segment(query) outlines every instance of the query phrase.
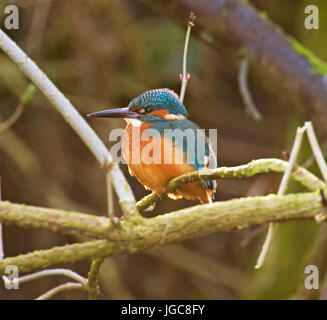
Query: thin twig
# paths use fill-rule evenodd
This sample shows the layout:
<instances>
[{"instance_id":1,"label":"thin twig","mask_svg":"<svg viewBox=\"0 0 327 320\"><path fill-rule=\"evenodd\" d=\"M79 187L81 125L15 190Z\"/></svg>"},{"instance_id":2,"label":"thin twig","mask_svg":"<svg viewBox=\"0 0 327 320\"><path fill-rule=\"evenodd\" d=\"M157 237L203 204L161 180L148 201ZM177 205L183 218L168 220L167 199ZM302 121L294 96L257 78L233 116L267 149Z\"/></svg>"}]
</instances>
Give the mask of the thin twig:
<instances>
[{"instance_id":1,"label":"thin twig","mask_svg":"<svg viewBox=\"0 0 327 320\"><path fill-rule=\"evenodd\" d=\"M303 135L305 131L305 127L301 127L297 129L297 131L295 139L290 156L288 163L288 165L282 178L282 180L278 190L277 195L283 195L285 192L293 170L301 145L303 139Z\"/></svg>"},{"instance_id":2,"label":"thin twig","mask_svg":"<svg viewBox=\"0 0 327 320\"><path fill-rule=\"evenodd\" d=\"M0 124L0 133L1 133L13 126L15 124L22 114L24 109L25 104L33 97L35 90L35 86L32 84L30 84L25 91L22 96L14 112L9 119L8 119Z\"/></svg>"},{"instance_id":3,"label":"thin twig","mask_svg":"<svg viewBox=\"0 0 327 320\"><path fill-rule=\"evenodd\" d=\"M81 287L86 287L88 282L87 279L81 276L75 272L71 270L67 269L48 269L31 274L21 277L18 279L18 283L20 284L47 276L60 275L64 276L69 277L78 282L80 282L76 284L83 286ZM70 283L68 283L69 285L65 284L55 288L40 296L37 300L42 300L50 298L50 297L59 292L63 290L72 289L74 288L70 288L70 284ZM2 276L4 282L9 281L6 276ZM78 288L77 286L76 289Z\"/></svg>"},{"instance_id":4,"label":"thin twig","mask_svg":"<svg viewBox=\"0 0 327 320\"><path fill-rule=\"evenodd\" d=\"M8 119L0 124L0 133L1 133L8 129L16 123L16 122L22 114L24 109L24 105L20 102L17 106L14 112L9 119Z\"/></svg>"},{"instance_id":5,"label":"thin twig","mask_svg":"<svg viewBox=\"0 0 327 320\"><path fill-rule=\"evenodd\" d=\"M250 91L248 87L248 60L244 57L241 61L239 69L238 78L239 89L241 94L242 99L247 111L253 118L253 119L258 121L262 119L262 115L261 114L257 108L252 98Z\"/></svg>"},{"instance_id":6,"label":"thin twig","mask_svg":"<svg viewBox=\"0 0 327 320\"><path fill-rule=\"evenodd\" d=\"M313 127L311 122L305 122L305 126L307 131L307 135L313 152L314 156L319 167L325 182L327 182L327 166L322 152L320 148L316 137L314 131Z\"/></svg>"},{"instance_id":7,"label":"thin twig","mask_svg":"<svg viewBox=\"0 0 327 320\"><path fill-rule=\"evenodd\" d=\"M37 298L34 300L45 300L49 299L55 295L63 291L68 290L83 290L83 285L80 283L69 282L64 284L63 284L56 287L48 291Z\"/></svg>"},{"instance_id":8,"label":"thin twig","mask_svg":"<svg viewBox=\"0 0 327 320\"><path fill-rule=\"evenodd\" d=\"M189 41L191 30L194 25L194 20L195 22L196 17L193 12L191 12L188 21L187 30L185 40L183 58L183 73L180 77L182 84L180 94L180 101L183 102L188 82L190 79L190 75L187 71L187 57Z\"/></svg>"},{"instance_id":9,"label":"thin twig","mask_svg":"<svg viewBox=\"0 0 327 320\"><path fill-rule=\"evenodd\" d=\"M67 269L48 269L31 274L18 278L19 284L23 283L37 279L48 276L59 275L65 276L70 278L82 284L86 284L87 280L87 279L81 276L75 272L71 270ZM4 275L3 278L7 278Z\"/></svg>"},{"instance_id":10,"label":"thin twig","mask_svg":"<svg viewBox=\"0 0 327 320\"><path fill-rule=\"evenodd\" d=\"M277 194L278 196L282 196L285 192L293 170L295 163L297 157L300 149L303 138L303 134L307 128L304 126L298 128L288 163L288 165L283 175ZM267 235L255 266L256 269L261 268L265 260L266 256L268 252L274 235L274 231L277 224L273 223L270 223L268 229Z\"/></svg>"}]
</instances>

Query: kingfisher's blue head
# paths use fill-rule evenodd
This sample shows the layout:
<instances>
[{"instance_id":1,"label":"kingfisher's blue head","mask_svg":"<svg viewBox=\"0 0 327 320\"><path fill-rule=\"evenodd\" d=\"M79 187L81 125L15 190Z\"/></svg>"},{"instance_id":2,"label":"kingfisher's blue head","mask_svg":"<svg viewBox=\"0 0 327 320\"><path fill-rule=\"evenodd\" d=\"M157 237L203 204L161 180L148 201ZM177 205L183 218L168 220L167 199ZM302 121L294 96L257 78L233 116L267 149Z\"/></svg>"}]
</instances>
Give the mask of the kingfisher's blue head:
<instances>
[{"instance_id":1,"label":"kingfisher's blue head","mask_svg":"<svg viewBox=\"0 0 327 320\"><path fill-rule=\"evenodd\" d=\"M89 114L88 116L97 117L123 118L128 122L138 121L139 122L152 122L159 121L182 120L187 118L188 114L184 105L180 101L175 92L169 89L153 89L145 92L132 100L126 108L113 109L105 110Z\"/></svg>"}]
</instances>

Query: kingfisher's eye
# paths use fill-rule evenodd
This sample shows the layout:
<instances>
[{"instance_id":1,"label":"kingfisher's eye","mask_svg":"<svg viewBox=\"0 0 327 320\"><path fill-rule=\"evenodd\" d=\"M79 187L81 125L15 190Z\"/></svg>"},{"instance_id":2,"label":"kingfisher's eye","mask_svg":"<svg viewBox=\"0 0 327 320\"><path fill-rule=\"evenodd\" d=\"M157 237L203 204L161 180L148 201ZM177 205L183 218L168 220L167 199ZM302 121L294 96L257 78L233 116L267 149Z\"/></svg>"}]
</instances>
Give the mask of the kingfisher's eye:
<instances>
[{"instance_id":1,"label":"kingfisher's eye","mask_svg":"<svg viewBox=\"0 0 327 320\"><path fill-rule=\"evenodd\" d=\"M154 108L152 106L148 106L143 108L137 107L131 107L130 110L136 112L141 115L145 115L144 114L152 112Z\"/></svg>"}]
</instances>

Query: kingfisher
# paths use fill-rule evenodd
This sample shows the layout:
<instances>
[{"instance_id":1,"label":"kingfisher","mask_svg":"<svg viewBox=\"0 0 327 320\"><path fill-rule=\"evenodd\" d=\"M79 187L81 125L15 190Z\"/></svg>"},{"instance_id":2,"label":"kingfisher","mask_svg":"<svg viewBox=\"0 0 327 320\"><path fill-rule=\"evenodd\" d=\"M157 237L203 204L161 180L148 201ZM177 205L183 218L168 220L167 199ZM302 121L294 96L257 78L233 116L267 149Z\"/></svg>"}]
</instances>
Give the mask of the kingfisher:
<instances>
[{"instance_id":1,"label":"kingfisher","mask_svg":"<svg viewBox=\"0 0 327 320\"><path fill-rule=\"evenodd\" d=\"M109 109L96 112L86 115L92 117L123 118L127 123L122 141L122 152L130 173L147 189L152 190L160 196L165 193L168 182L172 179L184 174L205 168L217 168L217 162L215 153L209 140L196 124L189 120L187 110L175 92L166 88L146 91L132 100L126 108ZM167 195L173 199L185 198L198 200L202 203L211 203L214 199L214 195L216 191L216 180L204 182L194 182L181 187L173 193ZM153 162L144 157L144 153L152 158ZM196 139L188 139L188 135ZM149 139L140 139L145 136ZM153 148L149 148L150 142Z\"/></svg>"}]
</instances>

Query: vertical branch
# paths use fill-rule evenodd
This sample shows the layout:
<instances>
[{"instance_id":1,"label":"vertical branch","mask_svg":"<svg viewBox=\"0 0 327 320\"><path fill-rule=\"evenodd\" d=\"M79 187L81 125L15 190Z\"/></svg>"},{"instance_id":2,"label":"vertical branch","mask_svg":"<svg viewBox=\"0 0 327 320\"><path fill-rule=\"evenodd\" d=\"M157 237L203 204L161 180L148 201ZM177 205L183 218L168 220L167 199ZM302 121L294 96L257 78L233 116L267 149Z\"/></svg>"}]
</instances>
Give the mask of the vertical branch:
<instances>
[{"instance_id":1,"label":"vertical branch","mask_svg":"<svg viewBox=\"0 0 327 320\"><path fill-rule=\"evenodd\" d=\"M313 153L321 172L326 183L327 181L327 166L323 155L320 148L316 137L314 131L313 127L311 122L305 122L305 126L307 130L307 133L308 137Z\"/></svg>"},{"instance_id":2,"label":"vertical branch","mask_svg":"<svg viewBox=\"0 0 327 320\"><path fill-rule=\"evenodd\" d=\"M183 58L183 74L179 76L182 83L180 94L180 101L183 102L186 90L187 84L190 79L190 75L187 71L187 57L189 41L191 30L194 25L194 20L195 22L196 17L192 11L189 16L187 30L185 40Z\"/></svg>"},{"instance_id":3,"label":"vertical branch","mask_svg":"<svg viewBox=\"0 0 327 320\"><path fill-rule=\"evenodd\" d=\"M88 276L87 288L88 294L88 299L91 300L96 300L100 293L99 286L99 275L100 267L104 259L103 258L99 258L92 261L90 270Z\"/></svg>"},{"instance_id":4,"label":"vertical branch","mask_svg":"<svg viewBox=\"0 0 327 320\"><path fill-rule=\"evenodd\" d=\"M288 164L288 165L283 175L281 183L278 190L277 195L280 196L284 194L286 190L287 185L290 179L293 168L294 168L295 162L299 152L303 138L303 134L306 130L306 126L298 128ZM268 230L265 241L262 248L255 267L257 269L262 267L269 249L274 235L274 231L277 224L271 222L269 225Z\"/></svg>"},{"instance_id":5,"label":"vertical branch","mask_svg":"<svg viewBox=\"0 0 327 320\"><path fill-rule=\"evenodd\" d=\"M305 131L305 127L301 127L297 129L297 131L295 139L290 156L287 168L282 178L282 179L277 195L282 195L286 192L287 185L290 179L292 171L294 167L296 159L299 153L303 138L303 135Z\"/></svg>"}]
</instances>

